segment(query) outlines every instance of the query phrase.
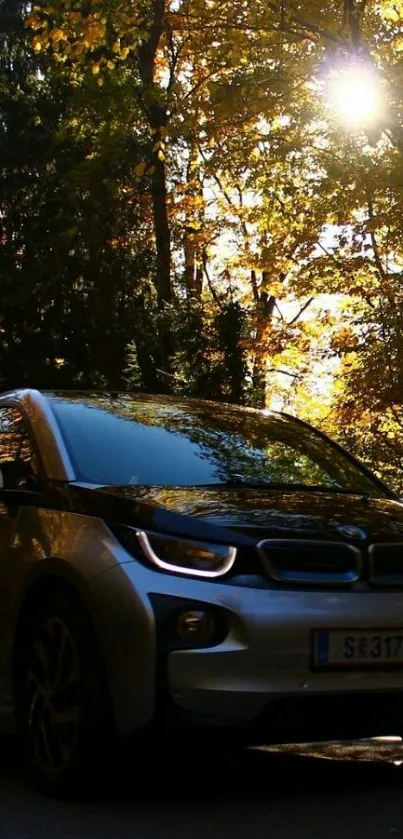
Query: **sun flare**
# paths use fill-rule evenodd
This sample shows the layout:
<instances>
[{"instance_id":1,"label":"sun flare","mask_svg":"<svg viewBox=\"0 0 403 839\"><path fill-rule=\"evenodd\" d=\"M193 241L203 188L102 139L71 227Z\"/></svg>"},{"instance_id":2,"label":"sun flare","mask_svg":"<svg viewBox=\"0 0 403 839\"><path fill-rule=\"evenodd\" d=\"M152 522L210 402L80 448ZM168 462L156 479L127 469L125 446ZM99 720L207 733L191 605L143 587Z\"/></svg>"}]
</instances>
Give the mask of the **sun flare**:
<instances>
[{"instance_id":1,"label":"sun flare","mask_svg":"<svg viewBox=\"0 0 403 839\"><path fill-rule=\"evenodd\" d=\"M333 73L328 85L328 103L338 114L340 119L348 126L357 127L374 123L382 115L382 97L379 82L373 70L367 68L352 65L339 69Z\"/></svg>"}]
</instances>

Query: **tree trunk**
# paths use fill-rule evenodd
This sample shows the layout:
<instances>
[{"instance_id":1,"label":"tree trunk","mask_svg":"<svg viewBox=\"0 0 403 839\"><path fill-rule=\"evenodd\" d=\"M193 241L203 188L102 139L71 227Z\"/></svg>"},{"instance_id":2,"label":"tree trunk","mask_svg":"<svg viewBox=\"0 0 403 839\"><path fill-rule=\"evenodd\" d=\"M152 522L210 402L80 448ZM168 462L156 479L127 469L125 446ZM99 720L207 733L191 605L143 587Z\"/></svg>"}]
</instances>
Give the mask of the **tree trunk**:
<instances>
[{"instance_id":1,"label":"tree trunk","mask_svg":"<svg viewBox=\"0 0 403 839\"><path fill-rule=\"evenodd\" d=\"M161 389L156 368L155 360L153 356L150 352L150 347L145 344L141 338L137 338L135 341L137 356L137 361L141 376L141 384L147 393L158 393Z\"/></svg>"},{"instance_id":2,"label":"tree trunk","mask_svg":"<svg viewBox=\"0 0 403 839\"><path fill-rule=\"evenodd\" d=\"M161 362L162 369L169 377L171 366L170 360L173 350L173 338L166 306L172 299L171 268L171 242L167 200L166 173L164 150L164 130L169 118L166 108L161 98L161 92L155 81L156 56L165 27L165 0L153 0L149 8L150 14L148 36L141 43L138 53L138 67L142 84L141 102L147 116L152 133L150 158L152 167L151 192L157 264L156 285L158 304L160 315L158 324Z\"/></svg>"},{"instance_id":3,"label":"tree trunk","mask_svg":"<svg viewBox=\"0 0 403 839\"><path fill-rule=\"evenodd\" d=\"M195 285L196 289L196 297L200 300L202 296L203 290L203 267L200 262L196 267Z\"/></svg>"},{"instance_id":4,"label":"tree trunk","mask_svg":"<svg viewBox=\"0 0 403 839\"><path fill-rule=\"evenodd\" d=\"M258 408L265 408L267 395L266 364L266 342L265 338L268 325L271 322L276 303L276 298L268 293L265 289L268 279L265 271L262 274L262 281L259 289L257 285L255 272L252 272L251 279L255 301L255 322L256 326L255 339L255 351L252 375L252 382L254 397L254 406Z\"/></svg>"},{"instance_id":5,"label":"tree trunk","mask_svg":"<svg viewBox=\"0 0 403 839\"><path fill-rule=\"evenodd\" d=\"M195 259L195 247L192 234L190 233L185 233L184 252L184 260L185 258L184 274L186 293L188 299L194 298L196 296Z\"/></svg>"},{"instance_id":6,"label":"tree trunk","mask_svg":"<svg viewBox=\"0 0 403 839\"><path fill-rule=\"evenodd\" d=\"M152 196L153 216L156 245L157 267L157 290L158 304L161 309L165 303L172 301L171 272L171 242L167 203L165 161L158 159L158 150L153 152L153 164L154 170L152 175L151 190Z\"/></svg>"},{"instance_id":7,"label":"tree trunk","mask_svg":"<svg viewBox=\"0 0 403 839\"><path fill-rule=\"evenodd\" d=\"M201 181L197 150L194 145L190 144L186 178L187 196L191 200L185 215L184 254L184 276L186 293L188 299L194 298L200 301L202 296L203 284L202 247L198 237L198 230L202 228L204 223L203 185ZM194 205L191 204L194 199Z\"/></svg>"},{"instance_id":8,"label":"tree trunk","mask_svg":"<svg viewBox=\"0 0 403 839\"><path fill-rule=\"evenodd\" d=\"M267 386L266 377L266 360L264 356L260 354L255 354L252 375L253 401L253 407L263 409L266 407L266 390Z\"/></svg>"}]
</instances>

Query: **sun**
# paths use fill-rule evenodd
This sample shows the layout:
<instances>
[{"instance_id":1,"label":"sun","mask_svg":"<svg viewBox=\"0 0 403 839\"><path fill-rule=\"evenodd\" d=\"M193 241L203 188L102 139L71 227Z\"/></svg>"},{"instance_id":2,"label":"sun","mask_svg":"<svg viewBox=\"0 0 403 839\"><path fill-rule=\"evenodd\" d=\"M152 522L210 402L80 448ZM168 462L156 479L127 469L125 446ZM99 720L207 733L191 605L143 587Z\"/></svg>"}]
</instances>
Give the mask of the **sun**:
<instances>
[{"instance_id":1,"label":"sun","mask_svg":"<svg viewBox=\"0 0 403 839\"><path fill-rule=\"evenodd\" d=\"M379 81L373 69L353 64L333 70L327 85L327 102L330 107L335 110L344 124L351 127L369 126L381 117L383 106L382 95Z\"/></svg>"}]
</instances>

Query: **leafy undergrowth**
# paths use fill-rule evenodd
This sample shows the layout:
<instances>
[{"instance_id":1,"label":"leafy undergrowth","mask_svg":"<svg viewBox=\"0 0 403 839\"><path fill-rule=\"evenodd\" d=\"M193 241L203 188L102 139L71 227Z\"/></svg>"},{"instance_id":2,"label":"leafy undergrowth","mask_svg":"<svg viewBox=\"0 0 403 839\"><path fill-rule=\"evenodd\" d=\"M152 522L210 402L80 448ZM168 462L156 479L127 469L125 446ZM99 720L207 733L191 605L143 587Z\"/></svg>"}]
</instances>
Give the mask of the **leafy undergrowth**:
<instances>
[{"instance_id":1,"label":"leafy undergrowth","mask_svg":"<svg viewBox=\"0 0 403 839\"><path fill-rule=\"evenodd\" d=\"M400 737L386 737L352 741L319 743L301 744L261 747L266 751L285 754L286 753L332 760L355 761L372 761L400 764L403 760L403 743Z\"/></svg>"}]
</instances>

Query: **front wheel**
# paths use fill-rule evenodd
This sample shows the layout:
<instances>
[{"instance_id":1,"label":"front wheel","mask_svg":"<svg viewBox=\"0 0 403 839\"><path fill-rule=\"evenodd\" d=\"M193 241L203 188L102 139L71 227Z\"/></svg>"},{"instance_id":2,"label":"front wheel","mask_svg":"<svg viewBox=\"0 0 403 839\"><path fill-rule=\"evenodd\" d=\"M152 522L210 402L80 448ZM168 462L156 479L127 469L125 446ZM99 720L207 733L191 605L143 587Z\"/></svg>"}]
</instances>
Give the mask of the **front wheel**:
<instances>
[{"instance_id":1,"label":"front wheel","mask_svg":"<svg viewBox=\"0 0 403 839\"><path fill-rule=\"evenodd\" d=\"M57 592L45 596L28 614L18 640L14 687L17 727L22 739L28 769L35 785L48 794L61 797L84 793L98 781L105 770L112 739L111 713L106 680L103 675L101 659L91 623L84 611L70 596Z\"/></svg>"}]
</instances>

